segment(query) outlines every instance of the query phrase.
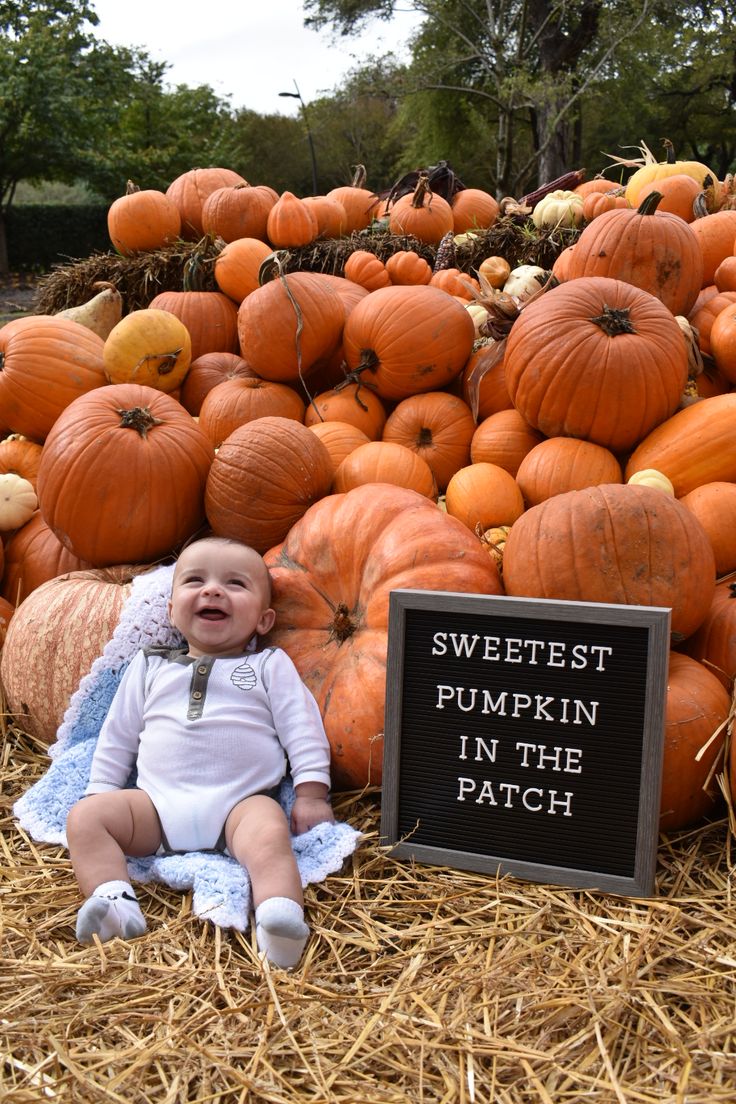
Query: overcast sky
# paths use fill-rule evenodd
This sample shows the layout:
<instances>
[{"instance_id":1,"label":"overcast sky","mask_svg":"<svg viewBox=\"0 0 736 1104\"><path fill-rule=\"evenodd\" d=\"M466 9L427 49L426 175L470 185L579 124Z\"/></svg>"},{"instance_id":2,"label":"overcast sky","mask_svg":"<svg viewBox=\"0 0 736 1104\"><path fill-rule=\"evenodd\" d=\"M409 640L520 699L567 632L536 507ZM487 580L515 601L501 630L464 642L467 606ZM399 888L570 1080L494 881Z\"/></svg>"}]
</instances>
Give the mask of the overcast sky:
<instances>
[{"instance_id":1,"label":"overcast sky","mask_svg":"<svg viewBox=\"0 0 736 1104\"><path fill-rule=\"evenodd\" d=\"M143 47L154 60L170 63L165 79L169 84L210 85L219 97L229 96L232 108L246 107L261 113L295 114L299 106L297 100L278 97L279 91L293 91L295 82L305 103L339 86L343 76L365 56L399 49L418 21L416 15L398 14L390 25L376 20L361 38L334 38L328 29L318 32L303 28L303 4L297 0L210 0L196 4L190 0L92 0L100 22L95 34L112 44Z\"/></svg>"}]
</instances>

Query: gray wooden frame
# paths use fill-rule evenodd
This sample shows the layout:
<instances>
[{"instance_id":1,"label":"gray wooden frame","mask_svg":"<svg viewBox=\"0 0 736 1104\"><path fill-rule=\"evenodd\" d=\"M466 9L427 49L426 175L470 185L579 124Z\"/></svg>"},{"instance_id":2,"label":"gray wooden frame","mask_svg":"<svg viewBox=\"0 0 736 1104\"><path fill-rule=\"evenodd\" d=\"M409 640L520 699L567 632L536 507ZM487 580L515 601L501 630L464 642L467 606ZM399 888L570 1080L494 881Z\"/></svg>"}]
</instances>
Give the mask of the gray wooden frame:
<instances>
[{"instance_id":1,"label":"gray wooden frame","mask_svg":"<svg viewBox=\"0 0 736 1104\"><path fill-rule=\"evenodd\" d=\"M390 593L381 819L381 842L391 848L391 854L399 858L493 874L512 874L531 881L581 888L593 888L631 896L651 896L654 890L659 818L671 611L665 608L411 590L397 590ZM400 780L401 724L405 676L404 663L406 616L410 610L422 610L576 622L581 624L638 626L648 629L647 664L639 802L633 877L624 877L590 869L551 866L525 861L523 855L508 859L398 839ZM611 831L611 825L601 824L601 832Z\"/></svg>"}]
</instances>

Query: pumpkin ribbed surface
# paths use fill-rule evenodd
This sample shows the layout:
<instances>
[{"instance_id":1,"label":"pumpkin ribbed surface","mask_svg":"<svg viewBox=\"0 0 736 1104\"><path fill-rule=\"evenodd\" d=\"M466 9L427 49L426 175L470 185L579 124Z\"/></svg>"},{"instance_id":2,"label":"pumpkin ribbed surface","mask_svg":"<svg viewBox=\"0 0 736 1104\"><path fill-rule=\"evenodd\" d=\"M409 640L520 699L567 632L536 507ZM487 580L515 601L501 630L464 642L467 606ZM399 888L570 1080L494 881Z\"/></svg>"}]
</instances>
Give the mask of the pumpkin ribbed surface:
<instances>
[{"instance_id":1,"label":"pumpkin ribbed surface","mask_svg":"<svg viewBox=\"0 0 736 1104\"><path fill-rule=\"evenodd\" d=\"M234 430L220 447L212 464L206 486L205 503L207 519L216 534L241 540L263 553L284 538L292 525L296 523L313 503L328 493L333 479L333 470L328 452L316 436L304 425L291 419L275 416L259 418Z\"/></svg>"},{"instance_id":2,"label":"pumpkin ribbed surface","mask_svg":"<svg viewBox=\"0 0 736 1104\"><path fill-rule=\"evenodd\" d=\"M81 560L60 542L42 518L38 509L27 523L9 538L5 547L5 565L0 593L16 607L34 590L51 579L70 572L92 568L90 564Z\"/></svg>"},{"instance_id":3,"label":"pumpkin ribbed surface","mask_svg":"<svg viewBox=\"0 0 736 1104\"><path fill-rule=\"evenodd\" d=\"M525 307L514 323L507 341L504 364L507 389L518 411L547 437L564 436L580 437L618 452L629 449L676 410L687 378L687 347L682 333L671 312L654 296L622 281L598 277L583 277L555 287Z\"/></svg>"},{"instance_id":4,"label":"pumpkin ribbed surface","mask_svg":"<svg viewBox=\"0 0 736 1104\"><path fill-rule=\"evenodd\" d=\"M503 592L496 567L474 535L424 497L410 490L374 483L328 497L314 505L290 531L283 544L269 551L266 558L274 585L275 627L267 640L288 652L319 704L332 750L333 788L347 789L381 781L389 591L400 588L494 594Z\"/></svg>"},{"instance_id":5,"label":"pumpkin ribbed surface","mask_svg":"<svg viewBox=\"0 0 736 1104\"><path fill-rule=\"evenodd\" d=\"M504 553L504 583L508 595L578 601L672 607L671 630L676 640L693 634L706 616L715 588L715 561L709 539L697 519L681 503L661 491L642 485L606 484L560 494L528 509L511 527Z\"/></svg>"},{"instance_id":6,"label":"pumpkin ribbed surface","mask_svg":"<svg viewBox=\"0 0 736 1104\"><path fill-rule=\"evenodd\" d=\"M152 561L172 552L198 529L204 520L204 489L214 450L203 430L175 399L153 388L132 384L120 384L101 388L76 400L58 419L46 441L38 475L38 499L43 518L59 539L79 557L98 566Z\"/></svg>"}]
</instances>

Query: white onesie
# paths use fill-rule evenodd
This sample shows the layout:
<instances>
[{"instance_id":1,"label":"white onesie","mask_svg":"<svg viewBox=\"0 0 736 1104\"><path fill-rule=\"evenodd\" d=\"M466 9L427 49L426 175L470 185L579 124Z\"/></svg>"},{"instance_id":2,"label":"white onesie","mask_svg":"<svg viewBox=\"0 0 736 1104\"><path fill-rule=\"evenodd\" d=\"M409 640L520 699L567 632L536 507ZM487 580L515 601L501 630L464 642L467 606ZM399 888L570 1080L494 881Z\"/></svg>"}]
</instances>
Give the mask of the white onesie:
<instances>
[{"instance_id":1,"label":"white onesie","mask_svg":"<svg viewBox=\"0 0 736 1104\"><path fill-rule=\"evenodd\" d=\"M221 846L224 824L230 811L243 798L275 788L289 768L294 784L314 780L329 786L330 749L316 701L302 681L291 659L280 649L271 648L234 657L188 657L185 650L144 649L136 655L124 673L99 736L86 795L122 789L137 766L137 787L150 795L159 817L166 849L178 851L203 850Z\"/></svg>"}]
</instances>

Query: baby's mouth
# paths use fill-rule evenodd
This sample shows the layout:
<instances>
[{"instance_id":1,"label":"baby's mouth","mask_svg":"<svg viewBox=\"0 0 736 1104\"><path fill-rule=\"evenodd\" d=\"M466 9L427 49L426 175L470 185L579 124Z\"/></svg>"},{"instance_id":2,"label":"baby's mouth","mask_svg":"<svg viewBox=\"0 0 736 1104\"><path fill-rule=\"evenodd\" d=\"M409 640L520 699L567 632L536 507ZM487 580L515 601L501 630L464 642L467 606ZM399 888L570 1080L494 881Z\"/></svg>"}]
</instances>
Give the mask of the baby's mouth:
<instances>
[{"instance_id":1,"label":"baby's mouth","mask_svg":"<svg viewBox=\"0 0 736 1104\"><path fill-rule=\"evenodd\" d=\"M226 615L224 611L214 608L204 608L198 612L198 616L204 620L217 621L225 619Z\"/></svg>"}]
</instances>

